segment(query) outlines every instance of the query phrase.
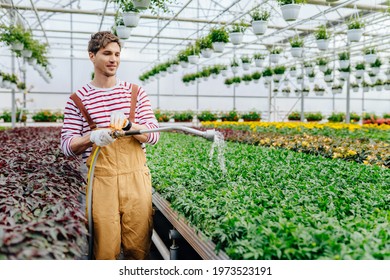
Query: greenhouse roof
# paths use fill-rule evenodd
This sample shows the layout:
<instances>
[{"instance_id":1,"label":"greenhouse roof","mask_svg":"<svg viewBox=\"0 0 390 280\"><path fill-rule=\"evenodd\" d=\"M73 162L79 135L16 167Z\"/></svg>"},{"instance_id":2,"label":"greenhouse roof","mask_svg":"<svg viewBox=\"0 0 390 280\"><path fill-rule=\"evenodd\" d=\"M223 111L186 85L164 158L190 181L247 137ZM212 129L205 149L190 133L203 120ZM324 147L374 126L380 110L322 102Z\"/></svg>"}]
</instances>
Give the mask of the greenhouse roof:
<instances>
[{"instance_id":1,"label":"greenhouse roof","mask_svg":"<svg viewBox=\"0 0 390 280\"><path fill-rule=\"evenodd\" d=\"M308 0L302 7L297 20L288 22L283 19L278 1L274 0L213 0L209 1L189 0L175 0L173 4L168 4L169 12L158 13L149 9L141 12L141 18L138 26L132 30L130 38L125 41L125 49L121 56L125 59L149 62L151 67L156 61L163 61L176 57L179 51L200 37L206 36L212 27L231 24L242 19L248 24L243 43L236 46L228 44L227 49L223 54L215 55L210 59L202 59L201 64L227 63L235 55L240 56L244 54L252 55L256 52L267 54L270 48L277 46L286 50L290 49L289 39L297 35L304 38L305 50L304 59L315 59L321 55L337 56L337 52L350 47L352 53L360 53L364 47L376 47L383 57L389 57L388 49L390 38L390 19L388 11L388 1L372 0L352 0L342 1ZM1 23L12 25L17 21L33 31L33 37L49 44L51 57L86 57L86 48L90 35L99 30L110 30L114 24L114 16L119 6L112 1L96 0L53 1L43 0L0 0L0 11ZM266 33L260 36L254 34L250 25L250 14L253 9L260 6L270 11L271 15ZM359 42L349 44L346 36L347 26L346 21L352 17L364 19L365 25L363 38ZM317 28L325 23L332 36L329 51L320 51L316 46L314 33ZM296 59L292 57L289 51L285 51L282 63L287 64L296 63ZM350 56L359 61L360 56Z\"/></svg>"}]
</instances>

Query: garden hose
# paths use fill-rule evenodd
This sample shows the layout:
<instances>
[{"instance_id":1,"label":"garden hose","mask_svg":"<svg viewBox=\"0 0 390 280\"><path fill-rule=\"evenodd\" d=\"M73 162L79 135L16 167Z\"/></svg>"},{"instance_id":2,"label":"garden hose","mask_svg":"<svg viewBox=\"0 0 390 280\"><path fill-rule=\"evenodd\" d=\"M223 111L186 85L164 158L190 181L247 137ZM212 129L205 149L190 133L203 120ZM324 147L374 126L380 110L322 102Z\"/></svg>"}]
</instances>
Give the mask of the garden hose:
<instances>
[{"instance_id":1,"label":"garden hose","mask_svg":"<svg viewBox=\"0 0 390 280\"><path fill-rule=\"evenodd\" d=\"M92 193L94 173L96 162L100 152L101 148L97 146L93 153L91 157L91 164L88 172L87 181L87 195L86 193L87 213L89 237L88 243L89 245L88 255L88 259L92 260L93 256L94 232L93 228L92 205ZM180 130L199 136L203 137L208 140L213 141L216 135L216 131L214 129L212 130L201 131L187 127L175 126L170 127L163 127L154 129L138 130L121 131L117 130L112 132L111 137L116 138L127 136L138 135L146 133L158 132L167 131Z\"/></svg>"}]
</instances>

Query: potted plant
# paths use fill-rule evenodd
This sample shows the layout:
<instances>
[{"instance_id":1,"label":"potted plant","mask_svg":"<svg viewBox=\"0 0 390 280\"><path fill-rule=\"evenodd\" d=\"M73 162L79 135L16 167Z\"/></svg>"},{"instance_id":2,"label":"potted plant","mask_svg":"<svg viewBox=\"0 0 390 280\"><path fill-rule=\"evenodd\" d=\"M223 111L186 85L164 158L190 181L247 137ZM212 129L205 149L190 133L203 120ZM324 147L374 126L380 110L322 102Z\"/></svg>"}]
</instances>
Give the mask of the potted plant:
<instances>
[{"instance_id":1,"label":"potted plant","mask_svg":"<svg viewBox=\"0 0 390 280\"><path fill-rule=\"evenodd\" d=\"M151 0L132 0L135 8L139 10L145 10L149 8Z\"/></svg>"},{"instance_id":2,"label":"potted plant","mask_svg":"<svg viewBox=\"0 0 390 280\"><path fill-rule=\"evenodd\" d=\"M312 72L308 73L309 82L313 83L315 79L316 74L315 73L313 70Z\"/></svg>"},{"instance_id":3,"label":"potted plant","mask_svg":"<svg viewBox=\"0 0 390 280\"><path fill-rule=\"evenodd\" d=\"M251 112L241 114L241 119L242 117L243 121L247 122L260 121L261 119L261 113L254 111L249 111Z\"/></svg>"},{"instance_id":4,"label":"potted plant","mask_svg":"<svg viewBox=\"0 0 390 280\"><path fill-rule=\"evenodd\" d=\"M302 90L303 96L308 96L310 92L310 88L306 86L305 88L304 86Z\"/></svg>"},{"instance_id":5,"label":"potted plant","mask_svg":"<svg viewBox=\"0 0 390 280\"><path fill-rule=\"evenodd\" d=\"M372 72L371 70L369 73L368 71L368 76L369 76L372 83L375 83L377 79L377 74Z\"/></svg>"},{"instance_id":6,"label":"potted plant","mask_svg":"<svg viewBox=\"0 0 390 280\"><path fill-rule=\"evenodd\" d=\"M172 117L173 118L175 122L191 122L193 120L194 114L192 111L188 110L188 111L179 112L175 112Z\"/></svg>"},{"instance_id":7,"label":"potted plant","mask_svg":"<svg viewBox=\"0 0 390 280\"><path fill-rule=\"evenodd\" d=\"M336 123L336 122L339 123L344 121L345 119L345 113L340 113L332 112L332 114L327 118L329 122Z\"/></svg>"},{"instance_id":8,"label":"potted plant","mask_svg":"<svg viewBox=\"0 0 390 280\"><path fill-rule=\"evenodd\" d=\"M356 71L356 77L363 77L365 70L365 63L363 62L358 62L355 67Z\"/></svg>"},{"instance_id":9,"label":"potted plant","mask_svg":"<svg viewBox=\"0 0 390 280\"><path fill-rule=\"evenodd\" d=\"M208 68L210 69L210 72L214 80L215 79L216 79L221 72L221 68L222 69L220 65L216 65L213 67Z\"/></svg>"},{"instance_id":10,"label":"potted plant","mask_svg":"<svg viewBox=\"0 0 390 280\"><path fill-rule=\"evenodd\" d=\"M240 79L242 78L235 76L237 77L233 77L232 80L235 86L239 86L237 85L240 84L242 80Z\"/></svg>"},{"instance_id":11,"label":"potted plant","mask_svg":"<svg viewBox=\"0 0 390 280\"><path fill-rule=\"evenodd\" d=\"M225 44L229 42L229 35L224 26L219 28L212 28L208 36L209 36L212 43L213 48L216 53L222 53L224 49L225 45Z\"/></svg>"},{"instance_id":12,"label":"potted plant","mask_svg":"<svg viewBox=\"0 0 390 280\"><path fill-rule=\"evenodd\" d=\"M285 66L281 65L279 66L274 67L273 72L273 76L274 80L278 81L281 80L282 77L285 72L286 68Z\"/></svg>"},{"instance_id":13,"label":"potted plant","mask_svg":"<svg viewBox=\"0 0 390 280\"><path fill-rule=\"evenodd\" d=\"M353 123L359 122L360 121L360 117L357 113L353 112L351 112L350 115L350 121Z\"/></svg>"},{"instance_id":14,"label":"potted plant","mask_svg":"<svg viewBox=\"0 0 390 280\"><path fill-rule=\"evenodd\" d=\"M226 85L229 89L230 87L233 83L233 80L230 78L226 78L224 82L225 86Z\"/></svg>"},{"instance_id":15,"label":"potted plant","mask_svg":"<svg viewBox=\"0 0 390 280\"><path fill-rule=\"evenodd\" d=\"M305 113L305 117L308 122L322 121L321 120L323 119L323 115L319 112L307 112L309 113Z\"/></svg>"},{"instance_id":16,"label":"potted plant","mask_svg":"<svg viewBox=\"0 0 390 280\"><path fill-rule=\"evenodd\" d=\"M310 62L306 62L308 61L304 62L303 66L306 74L312 73L314 70L313 64Z\"/></svg>"},{"instance_id":17,"label":"potted plant","mask_svg":"<svg viewBox=\"0 0 390 280\"><path fill-rule=\"evenodd\" d=\"M262 67L263 63L265 59L265 55L261 53L255 53L253 56L253 57L255 64L256 67Z\"/></svg>"},{"instance_id":18,"label":"potted plant","mask_svg":"<svg viewBox=\"0 0 390 280\"><path fill-rule=\"evenodd\" d=\"M230 66L233 73L236 74L238 73L240 65L238 60L236 58L232 58L234 59L232 60Z\"/></svg>"},{"instance_id":19,"label":"potted plant","mask_svg":"<svg viewBox=\"0 0 390 280\"><path fill-rule=\"evenodd\" d=\"M331 82L333 80L332 73L332 69L328 68L330 69L327 69L324 73L324 80L327 82Z\"/></svg>"},{"instance_id":20,"label":"potted plant","mask_svg":"<svg viewBox=\"0 0 390 280\"><path fill-rule=\"evenodd\" d=\"M377 80L374 85L376 90L378 91L382 91L383 87L383 81L381 79L377 79Z\"/></svg>"},{"instance_id":21,"label":"potted plant","mask_svg":"<svg viewBox=\"0 0 390 280\"><path fill-rule=\"evenodd\" d=\"M197 47L200 51L201 55L205 58L209 58L212 56L213 52L213 47L212 42L209 36L204 36L206 37L199 38L195 43Z\"/></svg>"},{"instance_id":22,"label":"potted plant","mask_svg":"<svg viewBox=\"0 0 390 280\"><path fill-rule=\"evenodd\" d=\"M289 113L288 118L289 121L300 121L301 119L301 113L297 111L292 111L294 112Z\"/></svg>"},{"instance_id":23,"label":"potted plant","mask_svg":"<svg viewBox=\"0 0 390 280\"><path fill-rule=\"evenodd\" d=\"M115 26L113 31L120 39L124 39L125 40L129 38L131 34L132 29L129 27L125 26L123 18L116 14L115 17Z\"/></svg>"},{"instance_id":24,"label":"potted plant","mask_svg":"<svg viewBox=\"0 0 390 280\"><path fill-rule=\"evenodd\" d=\"M330 35L325 25L322 25L318 27L315 33L315 35L317 46L319 50L327 50L328 48Z\"/></svg>"},{"instance_id":25,"label":"potted plant","mask_svg":"<svg viewBox=\"0 0 390 280\"><path fill-rule=\"evenodd\" d=\"M299 13L301 6L300 4L306 3L306 1L304 0L278 0L278 4L279 3L281 7L282 15L285 21L293 21L297 19L299 15Z\"/></svg>"},{"instance_id":26,"label":"potted plant","mask_svg":"<svg viewBox=\"0 0 390 280\"><path fill-rule=\"evenodd\" d=\"M300 39L299 36L296 36L291 39L290 40L291 49L291 53L293 57L302 57L304 41L302 40L304 39Z\"/></svg>"},{"instance_id":27,"label":"potted plant","mask_svg":"<svg viewBox=\"0 0 390 280\"><path fill-rule=\"evenodd\" d=\"M122 15L125 26L130 27L137 27L140 19L140 15L139 11L134 5L132 1L128 0L115 0L115 2L119 3L119 8L122 12Z\"/></svg>"},{"instance_id":28,"label":"potted plant","mask_svg":"<svg viewBox=\"0 0 390 280\"><path fill-rule=\"evenodd\" d=\"M283 50L280 48L276 48L276 47L272 49L271 48L270 55L270 62L274 63L278 63L279 60L282 52Z\"/></svg>"},{"instance_id":29,"label":"potted plant","mask_svg":"<svg viewBox=\"0 0 390 280\"><path fill-rule=\"evenodd\" d=\"M360 41L361 37L363 33L363 28L365 24L358 18L352 18L347 24L348 27L347 34L348 41L352 42L356 42Z\"/></svg>"},{"instance_id":30,"label":"potted plant","mask_svg":"<svg viewBox=\"0 0 390 280\"><path fill-rule=\"evenodd\" d=\"M268 21L270 17L270 13L269 11L264 9L256 8L250 13L248 14L251 16L252 20L251 25L252 23L252 28L255 35L263 35L266 31L268 23Z\"/></svg>"},{"instance_id":31,"label":"potted plant","mask_svg":"<svg viewBox=\"0 0 390 280\"><path fill-rule=\"evenodd\" d=\"M249 85L249 84L252 80L252 75L250 74L244 74L242 78L242 82L243 80L245 84L248 85Z\"/></svg>"},{"instance_id":32,"label":"potted plant","mask_svg":"<svg viewBox=\"0 0 390 280\"><path fill-rule=\"evenodd\" d=\"M267 67L267 69L266 67L262 73L262 75L266 81L270 82L272 79L273 71L271 67Z\"/></svg>"},{"instance_id":33,"label":"potted plant","mask_svg":"<svg viewBox=\"0 0 390 280\"><path fill-rule=\"evenodd\" d=\"M282 89L282 93L284 97L289 97L290 93L291 93L291 89L288 87L286 87Z\"/></svg>"},{"instance_id":34,"label":"potted plant","mask_svg":"<svg viewBox=\"0 0 390 280\"><path fill-rule=\"evenodd\" d=\"M343 79L348 79L349 75L350 75L350 71L351 71L349 66L345 68L341 68L339 69L340 73L340 77Z\"/></svg>"},{"instance_id":35,"label":"potted plant","mask_svg":"<svg viewBox=\"0 0 390 280\"><path fill-rule=\"evenodd\" d=\"M332 93L335 94L341 94L342 92L342 85L340 84L334 84L332 87Z\"/></svg>"},{"instance_id":36,"label":"potted plant","mask_svg":"<svg viewBox=\"0 0 390 280\"><path fill-rule=\"evenodd\" d=\"M236 122L238 121L240 117L238 113L234 110L233 110L231 111L230 111L226 113L222 113L221 116L221 120L224 121L232 121Z\"/></svg>"},{"instance_id":37,"label":"potted plant","mask_svg":"<svg viewBox=\"0 0 390 280\"><path fill-rule=\"evenodd\" d=\"M154 114L158 122L169 122L169 121L171 117L170 118L170 113L161 111L161 110L158 109L154 111Z\"/></svg>"},{"instance_id":38,"label":"potted plant","mask_svg":"<svg viewBox=\"0 0 390 280\"><path fill-rule=\"evenodd\" d=\"M376 49L371 47L366 47L368 48L364 48L363 52L364 54L364 58L367 64L368 63L374 63L377 58L377 54Z\"/></svg>"},{"instance_id":39,"label":"potted plant","mask_svg":"<svg viewBox=\"0 0 390 280\"><path fill-rule=\"evenodd\" d=\"M243 55L242 57L241 55L241 59L242 65L244 70L249 70L250 68L251 62L251 58L247 55Z\"/></svg>"},{"instance_id":40,"label":"potted plant","mask_svg":"<svg viewBox=\"0 0 390 280\"><path fill-rule=\"evenodd\" d=\"M258 83L262 75L260 72L256 71L257 72L252 73L252 80L256 83Z\"/></svg>"},{"instance_id":41,"label":"potted plant","mask_svg":"<svg viewBox=\"0 0 390 280\"><path fill-rule=\"evenodd\" d=\"M188 57L188 62L191 64L197 64L199 60L199 55L200 51L199 47L195 44L194 45L190 44L189 45L187 49Z\"/></svg>"},{"instance_id":42,"label":"potted plant","mask_svg":"<svg viewBox=\"0 0 390 280\"><path fill-rule=\"evenodd\" d=\"M216 121L217 119L217 114L211 112L211 111L205 110L207 111L202 111L201 113L197 114L197 119L202 122L203 121L210 121L208 122Z\"/></svg>"},{"instance_id":43,"label":"potted plant","mask_svg":"<svg viewBox=\"0 0 390 280\"><path fill-rule=\"evenodd\" d=\"M181 51L180 51L177 56L178 61L182 68L188 68L188 63L189 65L188 58L188 53L186 49Z\"/></svg>"},{"instance_id":44,"label":"potted plant","mask_svg":"<svg viewBox=\"0 0 390 280\"><path fill-rule=\"evenodd\" d=\"M303 84L304 78L304 77L302 74L298 76L297 79L297 83L299 84Z\"/></svg>"},{"instance_id":45,"label":"potted plant","mask_svg":"<svg viewBox=\"0 0 390 280\"><path fill-rule=\"evenodd\" d=\"M228 73L228 66L226 65L220 65L219 68L220 66L222 76L226 77Z\"/></svg>"},{"instance_id":46,"label":"potted plant","mask_svg":"<svg viewBox=\"0 0 390 280\"><path fill-rule=\"evenodd\" d=\"M351 87L353 91L354 92L358 92L359 90L359 84L357 83L351 83Z\"/></svg>"},{"instance_id":47,"label":"potted plant","mask_svg":"<svg viewBox=\"0 0 390 280\"><path fill-rule=\"evenodd\" d=\"M204 79L202 80L207 81L211 74L210 68L208 67L204 67L200 73L200 76Z\"/></svg>"},{"instance_id":48,"label":"potted plant","mask_svg":"<svg viewBox=\"0 0 390 280\"><path fill-rule=\"evenodd\" d=\"M297 73L297 70L295 66L291 66L289 70L289 72L291 76L292 77L296 77Z\"/></svg>"},{"instance_id":49,"label":"potted plant","mask_svg":"<svg viewBox=\"0 0 390 280\"><path fill-rule=\"evenodd\" d=\"M350 61L350 56L349 52L345 51L346 52L339 53L338 58L339 56L339 62L340 68L345 68L349 67Z\"/></svg>"},{"instance_id":50,"label":"potted plant","mask_svg":"<svg viewBox=\"0 0 390 280\"><path fill-rule=\"evenodd\" d=\"M390 79L388 79L384 82L384 86L385 90L390 90Z\"/></svg>"},{"instance_id":51,"label":"potted plant","mask_svg":"<svg viewBox=\"0 0 390 280\"><path fill-rule=\"evenodd\" d=\"M243 20L239 22L236 22L232 25L229 33L230 41L231 41L233 45L237 45L241 44L243 40L243 36L245 31L247 27Z\"/></svg>"},{"instance_id":52,"label":"potted plant","mask_svg":"<svg viewBox=\"0 0 390 280\"><path fill-rule=\"evenodd\" d=\"M316 84L313 89L313 90L315 94L315 95L319 96L323 96L325 92L325 88L322 87Z\"/></svg>"},{"instance_id":53,"label":"potted plant","mask_svg":"<svg viewBox=\"0 0 390 280\"><path fill-rule=\"evenodd\" d=\"M328 68L329 59L324 57L322 57L317 60L317 64L319 67L320 71L325 72Z\"/></svg>"},{"instance_id":54,"label":"potted plant","mask_svg":"<svg viewBox=\"0 0 390 280\"><path fill-rule=\"evenodd\" d=\"M370 64L371 68L371 71L376 74L378 74L380 72L380 68L382 64L382 61L378 58L375 59L377 60L373 61L375 62Z\"/></svg>"},{"instance_id":55,"label":"potted plant","mask_svg":"<svg viewBox=\"0 0 390 280\"><path fill-rule=\"evenodd\" d=\"M365 81L363 80L362 84L363 92L368 92L370 88L371 85Z\"/></svg>"}]
</instances>

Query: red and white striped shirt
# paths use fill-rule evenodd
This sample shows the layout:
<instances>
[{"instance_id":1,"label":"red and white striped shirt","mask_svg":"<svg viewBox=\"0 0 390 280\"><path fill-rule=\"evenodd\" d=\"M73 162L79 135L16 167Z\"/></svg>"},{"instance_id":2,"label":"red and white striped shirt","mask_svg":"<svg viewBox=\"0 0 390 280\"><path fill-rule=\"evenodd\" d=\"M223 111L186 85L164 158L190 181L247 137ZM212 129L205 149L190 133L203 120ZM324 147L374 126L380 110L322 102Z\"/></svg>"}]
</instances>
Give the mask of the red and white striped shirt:
<instances>
[{"instance_id":1,"label":"red and white striped shirt","mask_svg":"<svg viewBox=\"0 0 390 280\"><path fill-rule=\"evenodd\" d=\"M128 118L130 112L131 100L132 84L117 79L116 85L112 88L97 88L89 83L84 86L76 92L84 105L91 118L96 124L98 128L109 128L110 124L110 118L111 112L118 111L122 111ZM70 148L70 144L73 138L85 135L91 132L88 122L84 118L75 103L69 98L64 111L64 121L61 133L61 149L66 156L76 156ZM158 123L151 107L150 99L143 88L139 87L135 112L135 123L148 127L149 129L158 128ZM146 142L153 145L157 143L159 139L159 132L151 133L150 132ZM92 151L92 146L82 154L84 164Z\"/></svg>"}]
</instances>

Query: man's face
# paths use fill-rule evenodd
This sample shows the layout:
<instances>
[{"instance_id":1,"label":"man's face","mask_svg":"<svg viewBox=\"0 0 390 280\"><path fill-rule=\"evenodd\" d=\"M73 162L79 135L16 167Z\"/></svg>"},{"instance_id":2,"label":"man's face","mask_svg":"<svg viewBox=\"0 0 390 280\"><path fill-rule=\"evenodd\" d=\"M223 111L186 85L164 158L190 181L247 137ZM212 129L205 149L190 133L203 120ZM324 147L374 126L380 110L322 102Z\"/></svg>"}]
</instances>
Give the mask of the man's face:
<instances>
[{"instance_id":1,"label":"man's face","mask_svg":"<svg viewBox=\"0 0 390 280\"><path fill-rule=\"evenodd\" d=\"M120 63L120 48L116 41L108 44L105 48L101 48L96 54L89 53L90 58L93 63L95 68L95 72L99 72L107 77L115 76Z\"/></svg>"}]
</instances>

